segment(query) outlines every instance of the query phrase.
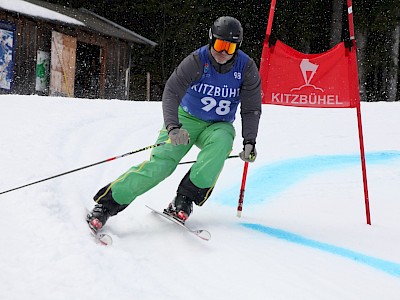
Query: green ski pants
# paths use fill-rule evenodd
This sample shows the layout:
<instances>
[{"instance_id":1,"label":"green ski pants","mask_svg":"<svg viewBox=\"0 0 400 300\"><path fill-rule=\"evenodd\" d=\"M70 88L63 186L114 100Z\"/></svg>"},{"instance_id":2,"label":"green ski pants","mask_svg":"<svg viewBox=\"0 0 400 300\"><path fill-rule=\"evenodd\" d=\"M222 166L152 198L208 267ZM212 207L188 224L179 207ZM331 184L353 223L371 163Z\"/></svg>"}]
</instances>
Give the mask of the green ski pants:
<instances>
[{"instance_id":1,"label":"green ski pants","mask_svg":"<svg viewBox=\"0 0 400 300\"><path fill-rule=\"evenodd\" d=\"M197 160L193 165L190 172L190 180L197 188L213 188L223 167L225 161L231 152L235 135L235 130L231 122L220 122L212 123L201 120L190 115L179 107L179 120L182 124L182 127L188 131L190 138L190 145L179 145L165 144L152 150L150 160L131 168L110 184L113 199L120 205L127 205L134 201L136 197L148 191L173 173L180 161L195 144L200 150ZM158 136L157 143L168 140L168 133L164 127Z\"/></svg>"}]
</instances>

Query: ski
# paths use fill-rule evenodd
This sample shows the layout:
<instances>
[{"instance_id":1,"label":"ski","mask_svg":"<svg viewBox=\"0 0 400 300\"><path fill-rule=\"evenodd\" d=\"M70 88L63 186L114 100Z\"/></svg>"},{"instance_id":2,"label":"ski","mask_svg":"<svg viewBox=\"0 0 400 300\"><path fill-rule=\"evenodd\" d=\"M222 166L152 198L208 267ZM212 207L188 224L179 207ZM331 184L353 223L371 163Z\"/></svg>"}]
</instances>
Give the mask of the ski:
<instances>
[{"instance_id":1,"label":"ski","mask_svg":"<svg viewBox=\"0 0 400 300\"><path fill-rule=\"evenodd\" d=\"M98 231L97 232L94 230L89 226L89 230L96 243L106 246L112 245L113 241L111 236L109 234Z\"/></svg>"},{"instance_id":2,"label":"ski","mask_svg":"<svg viewBox=\"0 0 400 300\"><path fill-rule=\"evenodd\" d=\"M180 226L201 239L206 240L206 241L210 240L211 236L210 232L206 230L201 229L199 230L194 230L190 228L186 225L172 216L164 212L159 211L150 207L146 205L146 207L152 211L154 213L165 218L166 219Z\"/></svg>"}]
</instances>

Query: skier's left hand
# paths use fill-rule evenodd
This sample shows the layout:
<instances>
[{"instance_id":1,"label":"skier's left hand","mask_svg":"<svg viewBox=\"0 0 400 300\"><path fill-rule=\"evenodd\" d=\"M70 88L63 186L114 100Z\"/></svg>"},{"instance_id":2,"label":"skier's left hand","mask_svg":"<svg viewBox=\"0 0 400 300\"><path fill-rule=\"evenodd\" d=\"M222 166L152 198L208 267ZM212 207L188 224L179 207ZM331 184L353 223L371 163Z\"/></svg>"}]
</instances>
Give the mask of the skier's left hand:
<instances>
[{"instance_id":1,"label":"skier's left hand","mask_svg":"<svg viewBox=\"0 0 400 300\"><path fill-rule=\"evenodd\" d=\"M245 141L244 144L243 150L244 151L240 152L239 156L243 161L248 162L254 162L257 156L257 152L255 148L255 142L251 142Z\"/></svg>"}]
</instances>

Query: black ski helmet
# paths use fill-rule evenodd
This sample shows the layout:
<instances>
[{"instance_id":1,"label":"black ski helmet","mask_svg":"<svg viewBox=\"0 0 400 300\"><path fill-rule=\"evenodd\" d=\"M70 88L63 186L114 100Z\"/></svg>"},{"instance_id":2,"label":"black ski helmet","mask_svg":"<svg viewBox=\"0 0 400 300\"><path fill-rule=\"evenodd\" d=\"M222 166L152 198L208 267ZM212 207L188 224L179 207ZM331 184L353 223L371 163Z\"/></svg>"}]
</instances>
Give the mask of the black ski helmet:
<instances>
[{"instance_id":1,"label":"black ski helmet","mask_svg":"<svg viewBox=\"0 0 400 300\"><path fill-rule=\"evenodd\" d=\"M209 42L211 46L216 38L221 39L225 41L237 43L239 48L242 42L243 38L243 29L241 24L236 18L227 16L220 17L214 22L209 31Z\"/></svg>"}]
</instances>

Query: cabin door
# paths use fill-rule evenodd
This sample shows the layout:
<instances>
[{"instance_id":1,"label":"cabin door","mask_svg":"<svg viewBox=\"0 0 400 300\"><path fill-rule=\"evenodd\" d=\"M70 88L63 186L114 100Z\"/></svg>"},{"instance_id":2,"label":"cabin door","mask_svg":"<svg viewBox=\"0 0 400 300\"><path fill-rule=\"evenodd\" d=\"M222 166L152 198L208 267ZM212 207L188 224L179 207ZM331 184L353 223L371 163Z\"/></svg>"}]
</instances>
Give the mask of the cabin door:
<instances>
[{"instance_id":1,"label":"cabin door","mask_svg":"<svg viewBox=\"0 0 400 300\"><path fill-rule=\"evenodd\" d=\"M51 61L50 84L50 95L55 96L74 97L74 87L76 63L76 58L77 38L54 31L52 32L51 53Z\"/></svg>"}]
</instances>

